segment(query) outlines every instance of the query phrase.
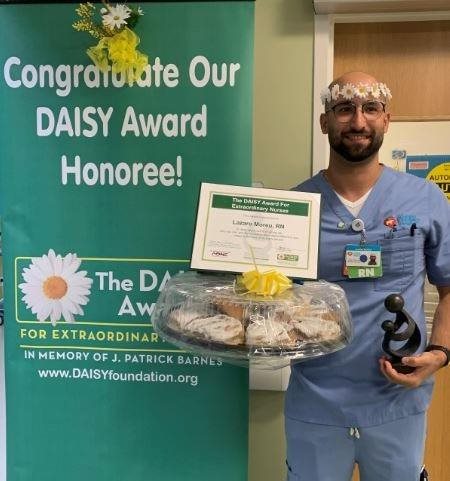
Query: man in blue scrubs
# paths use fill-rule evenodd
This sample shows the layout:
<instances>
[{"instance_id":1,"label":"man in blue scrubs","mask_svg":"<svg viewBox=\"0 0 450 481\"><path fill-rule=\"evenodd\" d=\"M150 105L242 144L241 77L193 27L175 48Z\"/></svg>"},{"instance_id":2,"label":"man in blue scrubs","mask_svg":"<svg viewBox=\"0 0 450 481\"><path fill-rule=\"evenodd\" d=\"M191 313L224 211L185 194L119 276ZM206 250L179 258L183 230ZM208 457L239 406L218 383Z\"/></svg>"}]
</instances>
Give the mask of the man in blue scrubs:
<instances>
[{"instance_id":1,"label":"man in blue scrubs","mask_svg":"<svg viewBox=\"0 0 450 481\"><path fill-rule=\"evenodd\" d=\"M287 444L288 481L350 481L355 462L359 467L361 481L419 481L423 457L426 424L425 415L432 394L433 374L448 363L448 349L450 345L450 205L441 191L433 184L417 177L395 171L379 163L378 152L389 125L388 101L392 95L386 85L363 72L351 72L335 80L323 94L325 110L320 119L322 132L328 135L330 146L329 167L299 186L295 190L322 193L322 208L319 277L338 284L346 291L354 324L354 339L348 347L338 352L306 362L294 364L287 394L285 411ZM416 355L402 358L402 364L416 368L409 374L399 373L385 357L381 346L384 333L380 323L396 317L385 309L384 300L390 293L400 293L405 301L405 307L418 324L422 334L422 344ZM423 301L425 275L439 292L439 304L435 314L431 338L427 340ZM358 268L348 260L360 245L370 254L371 269Z\"/></svg>"}]
</instances>

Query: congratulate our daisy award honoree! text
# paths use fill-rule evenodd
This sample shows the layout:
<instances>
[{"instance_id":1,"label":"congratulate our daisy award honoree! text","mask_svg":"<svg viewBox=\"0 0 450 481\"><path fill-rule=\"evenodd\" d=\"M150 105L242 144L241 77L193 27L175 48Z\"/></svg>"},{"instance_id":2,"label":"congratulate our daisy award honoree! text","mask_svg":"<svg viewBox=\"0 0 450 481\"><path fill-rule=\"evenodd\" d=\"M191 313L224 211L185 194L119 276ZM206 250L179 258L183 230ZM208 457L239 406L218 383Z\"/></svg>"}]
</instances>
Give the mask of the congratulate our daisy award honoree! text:
<instances>
[{"instance_id":1,"label":"congratulate our daisy award honoree! text","mask_svg":"<svg viewBox=\"0 0 450 481\"><path fill-rule=\"evenodd\" d=\"M59 107L40 105L35 108L35 133L37 137L76 138L145 138L149 140L160 138L173 139L178 138L205 139L208 134L208 104L200 102L196 110L189 112L174 112L172 108L162 112L140 111L137 106L129 105L124 108L96 105L86 106L70 105L71 96L79 89L116 89L131 88L136 89L173 90L185 86L195 90L207 87L233 89L238 85L241 66L240 62L216 63L202 55L194 55L183 68L173 63L163 64L158 56L154 58L151 65L146 66L141 76L131 86L126 84L126 77L111 70L102 71L94 65L76 65L62 64L58 65L25 63L20 57L12 56L6 59L2 67L5 83L10 89L33 89L50 88L56 97L65 98L68 105ZM63 186L112 186L148 186L181 187L183 183L183 152L168 159L135 159L131 162L127 159L84 159L76 152L61 152L59 159L60 173L57 177Z\"/></svg>"}]
</instances>

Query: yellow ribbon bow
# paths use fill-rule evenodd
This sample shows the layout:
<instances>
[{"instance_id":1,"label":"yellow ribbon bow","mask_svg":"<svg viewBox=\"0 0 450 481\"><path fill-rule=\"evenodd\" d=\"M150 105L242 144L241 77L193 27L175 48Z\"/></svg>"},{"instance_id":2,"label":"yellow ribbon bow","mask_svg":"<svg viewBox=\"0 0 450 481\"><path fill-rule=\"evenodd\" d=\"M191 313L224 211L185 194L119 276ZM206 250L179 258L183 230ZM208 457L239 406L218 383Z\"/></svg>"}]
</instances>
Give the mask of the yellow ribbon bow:
<instances>
[{"instance_id":1,"label":"yellow ribbon bow","mask_svg":"<svg viewBox=\"0 0 450 481\"><path fill-rule=\"evenodd\" d=\"M283 292L292 287L292 281L283 274L275 270L271 270L264 272L260 272L256 269L242 274L239 278L239 282L244 285L248 292L264 296L272 296L283 293Z\"/></svg>"},{"instance_id":2,"label":"yellow ribbon bow","mask_svg":"<svg viewBox=\"0 0 450 481\"><path fill-rule=\"evenodd\" d=\"M88 49L87 54L101 71L106 72L108 68L109 62L111 62L113 73L122 73L126 76L126 80L130 86L139 79L148 63L148 57L137 50L140 40L138 36L128 28L123 28L125 29L111 37L103 37L96 46Z\"/></svg>"}]
</instances>

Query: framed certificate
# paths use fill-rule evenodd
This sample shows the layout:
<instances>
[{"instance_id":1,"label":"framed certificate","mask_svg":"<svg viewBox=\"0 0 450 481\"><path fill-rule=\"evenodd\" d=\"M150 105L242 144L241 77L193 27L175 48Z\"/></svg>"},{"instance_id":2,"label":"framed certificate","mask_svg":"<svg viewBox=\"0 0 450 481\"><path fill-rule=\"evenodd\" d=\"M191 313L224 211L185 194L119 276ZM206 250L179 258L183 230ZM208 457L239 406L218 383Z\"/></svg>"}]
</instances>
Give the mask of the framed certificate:
<instances>
[{"instance_id":1,"label":"framed certificate","mask_svg":"<svg viewBox=\"0 0 450 481\"><path fill-rule=\"evenodd\" d=\"M200 192L196 225L191 262L191 268L201 270L244 272L257 268L262 271L275 269L291 277L317 280L321 195L314 193L202 183Z\"/></svg>"}]
</instances>

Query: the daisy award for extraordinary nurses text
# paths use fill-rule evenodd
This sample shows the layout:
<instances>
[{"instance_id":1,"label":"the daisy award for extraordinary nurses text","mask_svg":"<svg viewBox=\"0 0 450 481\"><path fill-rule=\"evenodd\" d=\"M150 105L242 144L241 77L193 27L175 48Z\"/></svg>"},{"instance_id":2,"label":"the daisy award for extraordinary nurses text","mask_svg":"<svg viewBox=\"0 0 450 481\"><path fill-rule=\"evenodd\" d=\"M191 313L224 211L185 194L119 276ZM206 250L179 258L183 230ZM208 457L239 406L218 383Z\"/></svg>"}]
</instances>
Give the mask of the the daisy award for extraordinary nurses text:
<instances>
[{"instance_id":1,"label":"the daisy award for extraordinary nurses text","mask_svg":"<svg viewBox=\"0 0 450 481\"><path fill-rule=\"evenodd\" d=\"M152 139L159 138L173 139L182 138L202 139L208 136L208 104L200 102L195 110L188 112L176 112L172 111L158 112L141 111L138 106L128 105L123 108L90 105L86 106L68 105L59 107L40 105L35 108L35 133L37 137L78 138L110 137L121 138L131 137ZM100 159L84 158L76 152L61 152L59 157L60 173L59 177L61 185L112 186L148 186L181 187L183 183L183 152L168 159L136 159L132 162L119 159ZM127 88L124 78L110 71L102 72L94 65L36 65L24 62L19 57L11 56L3 64L4 81L10 89L51 89L58 98L67 98L79 88L88 89ZM194 89L233 88L239 83L240 62L219 63L197 54L182 68L173 63L163 64L157 56L132 87L140 89L176 90L181 86L188 86Z\"/></svg>"},{"instance_id":2,"label":"the daisy award for extraordinary nurses text","mask_svg":"<svg viewBox=\"0 0 450 481\"><path fill-rule=\"evenodd\" d=\"M205 357L185 353L164 342L150 327L155 303L144 299L155 298L182 263L161 263L151 268L143 268L144 260L108 259L80 259L70 254L63 258L52 251L40 258L21 258L16 261L16 278L21 270L25 282L18 286L24 295L23 299L42 322L49 314L51 323L37 323L17 297L16 302L19 341L25 360L35 362L35 375L47 382L55 382L59 379L148 383L180 383L192 387L200 386L202 376L190 370L198 366L221 367L223 362ZM63 288L69 293L62 300L56 297ZM47 278L44 282L45 293L41 293L40 280L43 276ZM75 363L70 367L57 365L65 361ZM90 301L101 309L89 310ZM65 317L66 323L58 322L61 314ZM75 320L72 311L74 307L79 319ZM54 272L59 263L59 276Z\"/></svg>"}]
</instances>

